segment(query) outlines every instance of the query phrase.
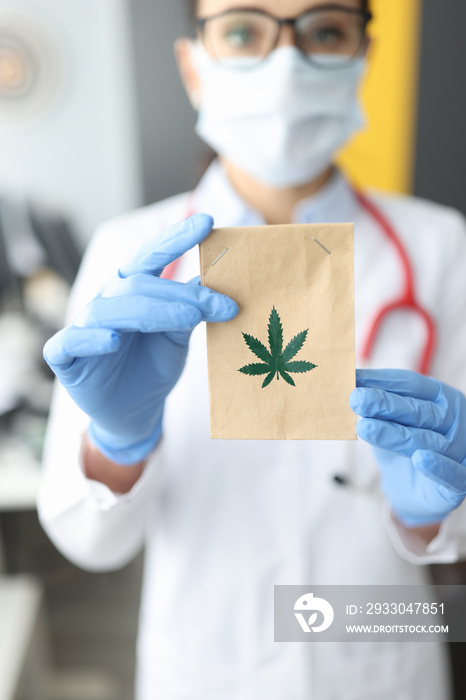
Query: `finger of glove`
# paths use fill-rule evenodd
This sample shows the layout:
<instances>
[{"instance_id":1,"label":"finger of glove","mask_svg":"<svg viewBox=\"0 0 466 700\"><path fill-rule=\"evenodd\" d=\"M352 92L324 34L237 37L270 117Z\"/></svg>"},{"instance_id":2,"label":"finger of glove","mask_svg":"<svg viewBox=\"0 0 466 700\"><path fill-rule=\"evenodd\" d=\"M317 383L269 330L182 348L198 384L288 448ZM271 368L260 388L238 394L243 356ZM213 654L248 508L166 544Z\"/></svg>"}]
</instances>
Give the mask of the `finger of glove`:
<instances>
[{"instance_id":1,"label":"finger of glove","mask_svg":"<svg viewBox=\"0 0 466 700\"><path fill-rule=\"evenodd\" d=\"M43 351L44 358L47 363L58 376L58 370L68 370L77 357L97 356L117 352L122 337L116 332L105 328L78 328L71 326L56 333L45 345Z\"/></svg>"},{"instance_id":2,"label":"finger of glove","mask_svg":"<svg viewBox=\"0 0 466 700\"><path fill-rule=\"evenodd\" d=\"M455 495L466 495L466 467L448 457L429 450L417 450L412 457L412 464L419 472L442 486Z\"/></svg>"},{"instance_id":3,"label":"finger of glove","mask_svg":"<svg viewBox=\"0 0 466 700\"><path fill-rule=\"evenodd\" d=\"M380 389L404 396L409 396L428 401L434 401L439 393L441 387L440 382L430 377L426 377L417 373L408 370L386 369L374 370L356 370L356 381L357 387L374 388Z\"/></svg>"},{"instance_id":4,"label":"finger of glove","mask_svg":"<svg viewBox=\"0 0 466 700\"><path fill-rule=\"evenodd\" d=\"M453 411L446 402L435 403L432 401L414 398L410 396L401 395L380 389L358 387L350 394L350 406L355 413L366 418L376 418L388 421L392 421L407 426L437 431L445 434L449 429L454 419Z\"/></svg>"},{"instance_id":5,"label":"finger of glove","mask_svg":"<svg viewBox=\"0 0 466 700\"><path fill-rule=\"evenodd\" d=\"M106 298L100 297L91 302L81 313L75 321L75 325L82 327L97 328L107 328L119 331L149 333L171 331L182 331L194 328L202 319L202 312L194 305L176 301L170 302L143 296L118 297Z\"/></svg>"},{"instance_id":6,"label":"finger of glove","mask_svg":"<svg viewBox=\"0 0 466 700\"><path fill-rule=\"evenodd\" d=\"M173 342L178 345L187 345L190 339L191 331L185 332L179 331L167 332L167 337ZM187 285L200 286L200 276L197 276L186 282Z\"/></svg>"},{"instance_id":7,"label":"finger of glove","mask_svg":"<svg viewBox=\"0 0 466 700\"><path fill-rule=\"evenodd\" d=\"M160 275L164 268L203 240L211 231L213 224L213 218L205 214L197 214L177 223L148 241L141 247L135 257L120 268L119 273L122 278L142 272L154 275Z\"/></svg>"},{"instance_id":8,"label":"finger of glove","mask_svg":"<svg viewBox=\"0 0 466 700\"><path fill-rule=\"evenodd\" d=\"M417 449L432 450L441 454L447 454L450 447L450 441L440 433L413 427L409 427L388 421L369 418L363 418L357 425L357 432L359 437L375 447L408 457L412 456Z\"/></svg>"},{"instance_id":9,"label":"finger of glove","mask_svg":"<svg viewBox=\"0 0 466 700\"><path fill-rule=\"evenodd\" d=\"M99 298L115 298L144 297L151 298L160 302L178 302L191 305L199 309L202 315L202 320L209 322L218 322L230 320L238 314L238 306L232 299L211 289L199 285L194 282L189 284L163 279L146 274L139 273L127 278L113 277L104 287Z\"/></svg>"}]
</instances>

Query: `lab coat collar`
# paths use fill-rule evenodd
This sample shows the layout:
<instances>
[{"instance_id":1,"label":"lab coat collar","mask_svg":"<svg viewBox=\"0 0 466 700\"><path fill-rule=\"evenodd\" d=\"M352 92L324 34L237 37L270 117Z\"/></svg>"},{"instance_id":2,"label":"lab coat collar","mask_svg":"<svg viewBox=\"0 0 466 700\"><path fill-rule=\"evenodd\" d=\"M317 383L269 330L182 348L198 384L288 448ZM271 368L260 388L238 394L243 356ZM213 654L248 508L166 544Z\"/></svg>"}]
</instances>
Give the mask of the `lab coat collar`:
<instances>
[{"instance_id":1,"label":"lab coat collar","mask_svg":"<svg viewBox=\"0 0 466 700\"><path fill-rule=\"evenodd\" d=\"M226 174L217 158L209 167L193 194L193 210L197 212L204 212L213 216L216 227L261 225L265 224L262 214L243 202L230 183ZM353 191L347 180L339 170L335 169L330 181L317 193L299 202L293 213L293 223L326 223L349 222L354 221L357 204Z\"/></svg>"}]
</instances>

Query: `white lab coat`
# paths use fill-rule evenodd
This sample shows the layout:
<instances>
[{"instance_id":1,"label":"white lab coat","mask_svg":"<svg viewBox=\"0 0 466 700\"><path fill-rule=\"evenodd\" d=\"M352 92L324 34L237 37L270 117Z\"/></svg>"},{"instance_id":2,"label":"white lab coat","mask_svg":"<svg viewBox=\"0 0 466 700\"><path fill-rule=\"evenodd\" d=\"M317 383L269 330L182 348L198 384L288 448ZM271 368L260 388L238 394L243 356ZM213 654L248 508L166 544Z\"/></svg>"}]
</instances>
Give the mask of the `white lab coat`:
<instances>
[{"instance_id":1,"label":"white lab coat","mask_svg":"<svg viewBox=\"0 0 466 700\"><path fill-rule=\"evenodd\" d=\"M138 649L137 700L415 700L445 700L449 698L447 665L443 645L430 643L273 643L273 588L275 584L422 584L427 582L426 562L453 562L466 553L466 504L445 519L439 535L427 547L394 522L383 499L335 485L332 476L347 469L347 442L210 441L209 437L205 337L203 325L193 333L186 369L166 403L163 440L131 494L119 496L82 475L78 447L88 421L60 387L56 388L46 445L39 511L42 524L58 548L77 565L95 571L121 567L146 544L146 558ZM371 197L391 219L412 260L419 299L437 321L439 336L433 376L466 390L466 226L459 212L414 198L371 193ZM259 215L247 208L231 189L219 165L214 162L193 195L180 195L103 225L90 245L72 295L70 318L96 293L103 282L148 239L194 210L212 213L218 226L263 223ZM355 221L356 336L358 349L377 309L398 293L403 280L398 258L376 223L358 206L345 179L338 172L322 192L297 206L295 221ZM415 368L424 339L420 320L398 314L384 326L371 366ZM369 482L378 469L369 446L358 440L352 477L362 484ZM184 256L176 275L184 281L199 273L197 250Z\"/></svg>"}]
</instances>

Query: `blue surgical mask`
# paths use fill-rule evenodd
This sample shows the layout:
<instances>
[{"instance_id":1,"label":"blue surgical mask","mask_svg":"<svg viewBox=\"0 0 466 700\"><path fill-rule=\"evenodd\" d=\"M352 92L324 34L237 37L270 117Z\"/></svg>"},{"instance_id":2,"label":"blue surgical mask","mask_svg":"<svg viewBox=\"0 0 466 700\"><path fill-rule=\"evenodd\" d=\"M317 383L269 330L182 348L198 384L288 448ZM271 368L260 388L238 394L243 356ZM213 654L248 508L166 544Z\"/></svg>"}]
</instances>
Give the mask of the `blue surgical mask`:
<instances>
[{"instance_id":1,"label":"blue surgical mask","mask_svg":"<svg viewBox=\"0 0 466 700\"><path fill-rule=\"evenodd\" d=\"M348 61L348 66L325 70L314 66L294 47L287 46L275 49L266 60L252 68L246 66L248 59L237 59L238 63L225 65L211 58L200 43L192 43L192 59L200 81L200 94L192 97L193 104L199 112L196 130L199 136L223 157L262 183L279 188L301 185L317 177L333 162L335 154L353 133L365 124L357 96L359 83L365 67L365 61L361 58Z\"/></svg>"}]
</instances>

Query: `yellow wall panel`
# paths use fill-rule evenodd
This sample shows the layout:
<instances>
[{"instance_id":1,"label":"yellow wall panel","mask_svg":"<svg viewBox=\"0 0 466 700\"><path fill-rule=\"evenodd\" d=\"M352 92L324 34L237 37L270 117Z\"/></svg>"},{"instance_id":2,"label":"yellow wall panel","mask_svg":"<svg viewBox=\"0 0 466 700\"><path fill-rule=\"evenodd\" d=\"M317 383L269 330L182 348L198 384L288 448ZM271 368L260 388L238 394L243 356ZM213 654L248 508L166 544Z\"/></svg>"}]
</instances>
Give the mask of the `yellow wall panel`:
<instances>
[{"instance_id":1,"label":"yellow wall panel","mask_svg":"<svg viewBox=\"0 0 466 700\"><path fill-rule=\"evenodd\" d=\"M421 0L372 0L372 9L374 16L370 31L372 39L369 57L369 69L361 92L368 122L366 130L357 135L339 156L339 163L356 185L410 193L412 189L415 150L416 114L418 95L418 75L420 48Z\"/></svg>"}]
</instances>

